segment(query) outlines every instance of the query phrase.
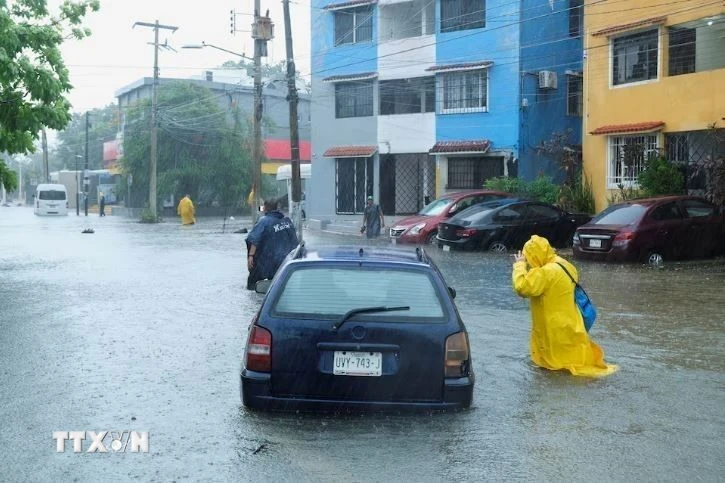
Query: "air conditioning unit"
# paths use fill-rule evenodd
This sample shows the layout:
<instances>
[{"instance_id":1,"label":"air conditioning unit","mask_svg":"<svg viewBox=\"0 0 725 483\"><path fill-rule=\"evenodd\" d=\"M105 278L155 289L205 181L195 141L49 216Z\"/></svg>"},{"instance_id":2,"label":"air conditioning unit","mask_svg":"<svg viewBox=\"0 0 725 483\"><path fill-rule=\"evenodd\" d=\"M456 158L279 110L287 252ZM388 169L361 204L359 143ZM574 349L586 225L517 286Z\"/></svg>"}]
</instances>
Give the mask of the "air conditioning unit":
<instances>
[{"instance_id":1,"label":"air conditioning unit","mask_svg":"<svg viewBox=\"0 0 725 483\"><path fill-rule=\"evenodd\" d=\"M539 89L557 89L557 73L553 71L549 71L543 70L545 71L539 71Z\"/></svg>"}]
</instances>

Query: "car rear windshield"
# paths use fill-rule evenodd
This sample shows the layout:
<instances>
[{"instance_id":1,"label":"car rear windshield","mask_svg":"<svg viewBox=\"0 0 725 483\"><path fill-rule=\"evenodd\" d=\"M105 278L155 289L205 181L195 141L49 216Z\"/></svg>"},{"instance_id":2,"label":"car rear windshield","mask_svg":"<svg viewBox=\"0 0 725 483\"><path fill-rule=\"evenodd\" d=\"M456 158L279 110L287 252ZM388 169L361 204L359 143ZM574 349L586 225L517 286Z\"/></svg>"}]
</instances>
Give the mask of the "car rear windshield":
<instances>
[{"instance_id":1,"label":"car rear windshield","mask_svg":"<svg viewBox=\"0 0 725 483\"><path fill-rule=\"evenodd\" d=\"M590 223L604 225L629 225L639 221L647 209L647 207L639 204L628 204L626 205L612 206L606 209L594 218Z\"/></svg>"},{"instance_id":2,"label":"car rear windshield","mask_svg":"<svg viewBox=\"0 0 725 483\"><path fill-rule=\"evenodd\" d=\"M475 205L466 209L451 219L450 223L455 224L457 223L461 225L466 226L480 221L498 206L494 206L486 204L481 205Z\"/></svg>"},{"instance_id":3,"label":"car rear windshield","mask_svg":"<svg viewBox=\"0 0 725 483\"><path fill-rule=\"evenodd\" d=\"M66 194L64 191L56 190L48 190L44 191L39 191L39 199L41 200L58 201L62 201L66 199Z\"/></svg>"},{"instance_id":4,"label":"car rear windshield","mask_svg":"<svg viewBox=\"0 0 725 483\"><path fill-rule=\"evenodd\" d=\"M358 308L384 306L390 307L409 306L411 310L364 314L357 317L381 318L404 322L440 322L444 320L444 310L442 300L431 275L419 270L365 266L337 267L301 267L291 272L285 282L281 293L273 304L272 311L273 316L308 318L339 318L350 310Z\"/></svg>"},{"instance_id":5,"label":"car rear windshield","mask_svg":"<svg viewBox=\"0 0 725 483\"><path fill-rule=\"evenodd\" d=\"M442 214L447 206L453 201L447 197L442 199L438 199L425 206L418 214L420 215L435 216Z\"/></svg>"}]
</instances>

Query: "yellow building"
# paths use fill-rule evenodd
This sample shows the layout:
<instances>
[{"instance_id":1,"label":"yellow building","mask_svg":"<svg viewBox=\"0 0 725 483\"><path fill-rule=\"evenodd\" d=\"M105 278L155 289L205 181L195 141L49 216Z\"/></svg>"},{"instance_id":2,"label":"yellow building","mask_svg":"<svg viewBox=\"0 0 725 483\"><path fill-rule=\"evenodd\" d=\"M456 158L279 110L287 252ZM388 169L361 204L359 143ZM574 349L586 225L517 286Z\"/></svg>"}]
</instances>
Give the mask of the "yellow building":
<instances>
[{"instance_id":1,"label":"yellow building","mask_svg":"<svg viewBox=\"0 0 725 483\"><path fill-rule=\"evenodd\" d=\"M666 2L658 0L598 1L586 0L585 5L585 35L583 156L585 173L592 182L598 211L606 207L611 196L618 191L618 186L637 187L637 176L643 167L646 157L657 152L664 154L669 160L686 166L713 154L725 155L725 67L725 2L709 0Z\"/></svg>"}]
</instances>

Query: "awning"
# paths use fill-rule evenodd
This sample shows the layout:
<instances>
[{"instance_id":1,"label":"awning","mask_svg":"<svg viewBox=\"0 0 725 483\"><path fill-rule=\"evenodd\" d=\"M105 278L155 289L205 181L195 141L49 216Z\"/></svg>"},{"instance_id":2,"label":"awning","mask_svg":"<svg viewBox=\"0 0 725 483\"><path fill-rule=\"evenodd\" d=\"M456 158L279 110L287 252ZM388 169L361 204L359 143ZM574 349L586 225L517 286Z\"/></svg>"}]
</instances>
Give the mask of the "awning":
<instances>
[{"instance_id":1,"label":"awning","mask_svg":"<svg viewBox=\"0 0 725 483\"><path fill-rule=\"evenodd\" d=\"M439 73L460 71L464 71L485 69L490 67L494 64L493 61L476 61L478 62L473 62L453 64L442 64L433 66L426 69L426 71L431 72Z\"/></svg>"},{"instance_id":2,"label":"awning","mask_svg":"<svg viewBox=\"0 0 725 483\"><path fill-rule=\"evenodd\" d=\"M333 83L336 82L344 82L366 80L373 79L378 77L378 72L366 72L362 73L343 75L337 75L328 77L323 79L323 82Z\"/></svg>"},{"instance_id":3,"label":"awning","mask_svg":"<svg viewBox=\"0 0 725 483\"><path fill-rule=\"evenodd\" d=\"M589 133L593 135L603 135L627 133L646 133L661 130L666 123L662 121L648 121L650 122L645 122L626 124L600 126Z\"/></svg>"},{"instance_id":4,"label":"awning","mask_svg":"<svg viewBox=\"0 0 725 483\"><path fill-rule=\"evenodd\" d=\"M337 3L331 3L322 8L329 11L347 9L359 7L376 4L378 0L354 0L345 2Z\"/></svg>"},{"instance_id":5,"label":"awning","mask_svg":"<svg viewBox=\"0 0 725 483\"><path fill-rule=\"evenodd\" d=\"M448 141L438 142L430 149L429 154L482 154L487 152L491 146L491 142L487 140L470 140L468 141Z\"/></svg>"},{"instance_id":6,"label":"awning","mask_svg":"<svg viewBox=\"0 0 725 483\"><path fill-rule=\"evenodd\" d=\"M336 158L371 157L377 152L377 146L338 146L336 147L332 147L326 150L323 155L325 157Z\"/></svg>"},{"instance_id":7,"label":"awning","mask_svg":"<svg viewBox=\"0 0 725 483\"><path fill-rule=\"evenodd\" d=\"M646 26L665 24L667 17L665 16L659 16L644 19L634 22L610 26L596 31L591 34L593 36L608 36L642 27L648 27Z\"/></svg>"}]
</instances>

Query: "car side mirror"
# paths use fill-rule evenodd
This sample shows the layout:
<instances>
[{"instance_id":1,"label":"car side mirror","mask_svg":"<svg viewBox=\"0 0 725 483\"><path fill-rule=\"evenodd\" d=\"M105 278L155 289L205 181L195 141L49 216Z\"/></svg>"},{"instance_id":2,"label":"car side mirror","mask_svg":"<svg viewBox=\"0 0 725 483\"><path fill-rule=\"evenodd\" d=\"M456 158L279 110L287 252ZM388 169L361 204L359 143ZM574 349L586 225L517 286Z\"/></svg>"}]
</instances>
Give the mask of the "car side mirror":
<instances>
[{"instance_id":1,"label":"car side mirror","mask_svg":"<svg viewBox=\"0 0 725 483\"><path fill-rule=\"evenodd\" d=\"M261 280L255 283L255 291L256 293L265 294L267 293L271 285L271 280Z\"/></svg>"},{"instance_id":2,"label":"car side mirror","mask_svg":"<svg viewBox=\"0 0 725 483\"><path fill-rule=\"evenodd\" d=\"M452 299L455 299L456 297L456 290L453 288L449 286L446 288L448 288L449 294L450 294Z\"/></svg>"}]
</instances>

